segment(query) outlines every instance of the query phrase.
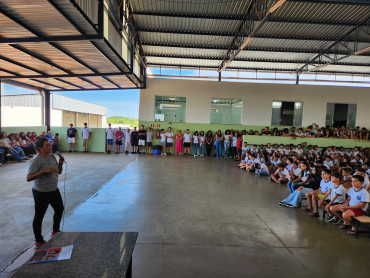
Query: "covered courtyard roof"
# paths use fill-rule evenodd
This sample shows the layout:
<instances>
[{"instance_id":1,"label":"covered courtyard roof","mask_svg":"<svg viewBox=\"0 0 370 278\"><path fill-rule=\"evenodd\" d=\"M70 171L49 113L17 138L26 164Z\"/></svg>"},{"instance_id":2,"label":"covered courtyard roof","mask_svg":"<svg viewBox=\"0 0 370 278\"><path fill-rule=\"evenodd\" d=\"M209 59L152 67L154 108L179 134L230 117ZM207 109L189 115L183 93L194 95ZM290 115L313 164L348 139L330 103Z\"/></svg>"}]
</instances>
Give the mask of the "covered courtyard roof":
<instances>
[{"instance_id":1,"label":"covered courtyard roof","mask_svg":"<svg viewBox=\"0 0 370 278\"><path fill-rule=\"evenodd\" d=\"M132 89L142 87L144 81L132 70L133 66L127 58L130 54L124 51L122 32L117 26L112 27L116 22L108 11L111 1L94 1L40 0L25 1L19 0L0 0L0 79L5 83L36 90L44 89L49 91L74 90Z\"/></svg>"},{"instance_id":2,"label":"covered courtyard roof","mask_svg":"<svg viewBox=\"0 0 370 278\"><path fill-rule=\"evenodd\" d=\"M370 75L370 1L288 0L221 0L184 0L168 1L135 0L132 4L132 11L139 33L147 65L152 66L213 69L220 72L225 69L234 70L279 71L299 74L313 72Z\"/></svg>"}]
</instances>

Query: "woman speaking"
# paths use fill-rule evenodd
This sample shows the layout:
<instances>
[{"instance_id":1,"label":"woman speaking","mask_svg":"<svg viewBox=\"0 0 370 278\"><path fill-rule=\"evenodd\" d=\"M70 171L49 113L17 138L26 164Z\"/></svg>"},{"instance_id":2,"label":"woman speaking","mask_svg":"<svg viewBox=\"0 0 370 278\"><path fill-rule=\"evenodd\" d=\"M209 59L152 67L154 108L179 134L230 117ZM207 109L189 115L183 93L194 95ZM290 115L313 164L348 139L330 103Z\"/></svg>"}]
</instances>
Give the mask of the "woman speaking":
<instances>
[{"instance_id":1,"label":"woman speaking","mask_svg":"<svg viewBox=\"0 0 370 278\"><path fill-rule=\"evenodd\" d=\"M53 154L51 154L53 148L46 137L41 137L36 140L35 145L36 148L39 153L29 162L27 181L34 181L32 192L35 204L35 213L33 221L33 229L35 237L35 249L39 249L46 243L43 238L42 233L42 221L49 205L50 204L54 210L53 225L53 230L50 236L54 236L59 230L64 208L62 198L58 188L58 174L62 174L64 158L60 156L59 163Z\"/></svg>"}]
</instances>

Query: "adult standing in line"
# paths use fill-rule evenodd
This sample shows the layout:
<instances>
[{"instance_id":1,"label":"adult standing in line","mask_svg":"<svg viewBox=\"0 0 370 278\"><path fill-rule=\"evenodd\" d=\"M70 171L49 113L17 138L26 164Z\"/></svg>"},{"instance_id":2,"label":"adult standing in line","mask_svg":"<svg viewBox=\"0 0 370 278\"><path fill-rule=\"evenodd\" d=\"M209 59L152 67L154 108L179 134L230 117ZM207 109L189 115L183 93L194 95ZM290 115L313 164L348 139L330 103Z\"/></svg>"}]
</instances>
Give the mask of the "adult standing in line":
<instances>
[{"instance_id":1,"label":"adult standing in line","mask_svg":"<svg viewBox=\"0 0 370 278\"><path fill-rule=\"evenodd\" d=\"M211 155L212 147L212 143L213 139L212 132L210 129L207 133L205 141L206 143L207 156L210 156Z\"/></svg>"},{"instance_id":2,"label":"adult standing in line","mask_svg":"<svg viewBox=\"0 0 370 278\"><path fill-rule=\"evenodd\" d=\"M152 145L153 135L153 130L149 127L147 132L146 135L147 139L146 137L147 141L146 139L147 143L147 153L148 155L151 154Z\"/></svg>"},{"instance_id":3,"label":"adult standing in line","mask_svg":"<svg viewBox=\"0 0 370 278\"><path fill-rule=\"evenodd\" d=\"M131 133L131 142L132 150L132 154L137 154L138 150L138 132L136 127L134 127L134 129Z\"/></svg>"},{"instance_id":4,"label":"adult standing in line","mask_svg":"<svg viewBox=\"0 0 370 278\"><path fill-rule=\"evenodd\" d=\"M52 153L52 147L47 138L41 137L35 143L37 151L39 152L29 163L27 179L27 182L34 181L32 192L35 204L35 213L33 221L33 229L35 237L35 249L39 249L46 243L43 238L42 233L42 221L49 205L50 204L54 210L53 225L51 236L53 236L60 231L60 224L64 209L62 198L58 188L58 174L61 174L63 170L63 165L64 159L62 155L59 160L59 163Z\"/></svg>"},{"instance_id":5,"label":"adult standing in line","mask_svg":"<svg viewBox=\"0 0 370 278\"><path fill-rule=\"evenodd\" d=\"M139 148L139 154L141 153L145 154L145 144L146 134L146 130L145 130L143 125L141 125L140 128L139 132L138 130L138 134L139 138L138 136L139 142L138 141Z\"/></svg>"},{"instance_id":6,"label":"adult standing in line","mask_svg":"<svg viewBox=\"0 0 370 278\"><path fill-rule=\"evenodd\" d=\"M89 127L87 127L87 123L84 123L84 128L82 128L82 133L83 143L84 151L82 152L88 152L88 143L91 135L91 131Z\"/></svg>"},{"instance_id":7,"label":"adult standing in line","mask_svg":"<svg viewBox=\"0 0 370 278\"><path fill-rule=\"evenodd\" d=\"M72 148L75 153L76 151L76 147L75 147L77 135L78 134L76 129L72 127L74 126L73 125L71 122L70 126L71 127L67 129L67 135L69 146L69 152L72 152Z\"/></svg>"},{"instance_id":8,"label":"adult standing in line","mask_svg":"<svg viewBox=\"0 0 370 278\"><path fill-rule=\"evenodd\" d=\"M167 142L166 140L167 154L170 155L171 155L171 151L173 144L173 140L174 134L172 132L172 128L170 127L169 126L168 131L166 134L166 138Z\"/></svg>"},{"instance_id":9,"label":"adult standing in line","mask_svg":"<svg viewBox=\"0 0 370 278\"><path fill-rule=\"evenodd\" d=\"M115 132L116 140L116 154L119 154L120 152L120 148L122 144L122 140L124 139L124 134L121 129L121 127L119 127L119 130Z\"/></svg>"},{"instance_id":10,"label":"adult standing in line","mask_svg":"<svg viewBox=\"0 0 370 278\"><path fill-rule=\"evenodd\" d=\"M108 127L106 130L107 136L106 135L107 141L107 153L109 154L111 153L111 149L113 144L114 131L111 127L111 125L109 122Z\"/></svg>"},{"instance_id":11,"label":"adult standing in line","mask_svg":"<svg viewBox=\"0 0 370 278\"><path fill-rule=\"evenodd\" d=\"M222 146L223 136L221 130L218 130L215 137L216 156L218 158L222 158Z\"/></svg>"},{"instance_id":12,"label":"adult standing in line","mask_svg":"<svg viewBox=\"0 0 370 278\"><path fill-rule=\"evenodd\" d=\"M127 155L130 151L131 153L131 133L130 128L128 128L125 133L124 135L125 141L125 152Z\"/></svg>"}]
</instances>

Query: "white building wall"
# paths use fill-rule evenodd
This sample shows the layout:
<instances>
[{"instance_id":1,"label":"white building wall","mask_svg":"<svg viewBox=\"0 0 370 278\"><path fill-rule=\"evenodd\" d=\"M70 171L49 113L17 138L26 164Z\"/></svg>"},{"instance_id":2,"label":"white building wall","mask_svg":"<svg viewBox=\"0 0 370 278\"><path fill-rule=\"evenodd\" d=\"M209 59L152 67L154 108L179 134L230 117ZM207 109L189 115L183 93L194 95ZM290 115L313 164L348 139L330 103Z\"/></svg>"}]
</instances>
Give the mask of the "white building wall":
<instances>
[{"instance_id":1,"label":"white building wall","mask_svg":"<svg viewBox=\"0 0 370 278\"><path fill-rule=\"evenodd\" d=\"M51 109L51 126L55 127L59 127L63 126L63 110Z\"/></svg>"},{"instance_id":2,"label":"white building wall","mask_svg":"<svg viewBox=\"0 0 370 278\"><path fill-rule=\"evenodd\" d=\"M370 102L370 88L306 85L265 84L233 82L223 82L188 80L164 79L147 79L147 89L141 90L140 97L139 119L145 121L154 121L154 114L155 96L179 96L186 97L186 122L191 123L210 123L210 116L211 98L215 97L222 98L241 98L243 101L243 108L242 125L271 125L272 103L275 100L286 101L303 101L304 105L303 112L303 121L302 125L305 126L315 123L321 126L325 126L326 108L328 102L357 104L357 113L356 124L362 127L370 128L370 109L368 109Z\"/></svg>"},{"instance_id":3,"label":"white building wall","mask_svg":"<svg viewBox=\"0 0 370 278\"><path fill-rule=\"evenodd\" d=\"M31 107L13 106L15 107L9 106L2 106L2 126L6 127L21 126L42 126L41 115L41 107Z\"/></svg>"}]
</instances>

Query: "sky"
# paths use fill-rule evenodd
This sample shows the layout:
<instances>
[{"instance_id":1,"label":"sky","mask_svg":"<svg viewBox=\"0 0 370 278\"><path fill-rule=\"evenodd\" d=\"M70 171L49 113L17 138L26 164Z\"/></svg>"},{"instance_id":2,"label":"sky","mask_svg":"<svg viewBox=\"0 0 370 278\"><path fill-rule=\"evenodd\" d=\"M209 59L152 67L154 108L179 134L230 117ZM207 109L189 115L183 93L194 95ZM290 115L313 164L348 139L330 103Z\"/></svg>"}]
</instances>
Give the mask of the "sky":
<instances>
[{"instance_id":1,"label":"sky","mask_svg":"<svg viewBox=\"0 0 370 278\"><path fill-rule=\"evenodd\" d=\"M104 106L108 107L108 117L115 116L120 116L134 118L138 118L139 108L140 93L137 89L135 90L110 90L102 91L78 91L58 92L58 94ZM4 85L2 95L26 94L33 94L38 92L21 88L5 84Z\"/></svg>"}]
</instances>

